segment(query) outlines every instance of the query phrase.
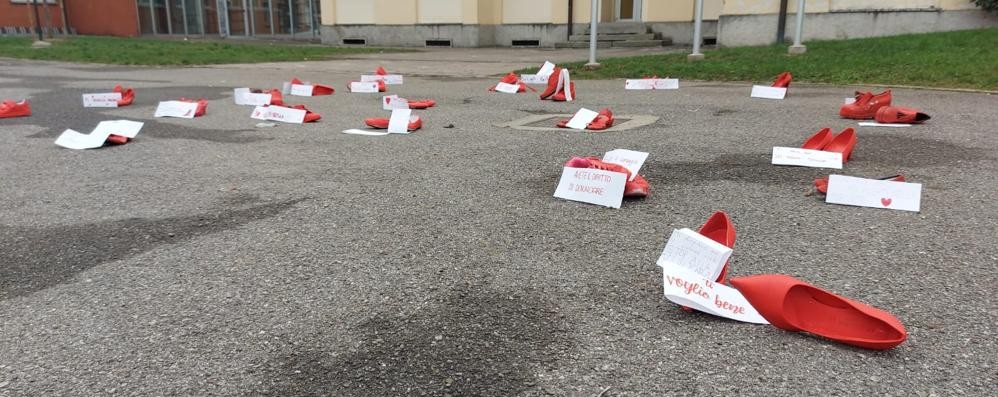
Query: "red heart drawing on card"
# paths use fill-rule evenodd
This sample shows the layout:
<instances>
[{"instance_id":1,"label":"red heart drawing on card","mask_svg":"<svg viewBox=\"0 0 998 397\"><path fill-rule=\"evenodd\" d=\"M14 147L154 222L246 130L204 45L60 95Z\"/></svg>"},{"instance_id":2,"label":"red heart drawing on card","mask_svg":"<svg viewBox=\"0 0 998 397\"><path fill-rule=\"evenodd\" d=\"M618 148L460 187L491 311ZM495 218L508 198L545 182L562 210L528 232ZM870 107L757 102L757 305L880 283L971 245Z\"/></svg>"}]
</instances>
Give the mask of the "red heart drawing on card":
<instances>
[{"instance_id":1,"label":"red heart drawing on card","mask_svg":"<svg viewBox=\"0 0 998 397\"><path fill-rule=\"evenodd\" d=\"M391 97L386 97L385 99L385 103L388 104L390 104L392 99Z\"/></svg>"},{"instance_id":2,"label":"red heart drawing on card","mask_svg":"<svg viewBox=\"0 0 998 397\"><path fill-rule=\"evenodd\" d=\"M890 198L881 198L881 202L884 207L888 207L892 203L892 199Z\"/></svg>"}]
</instances>

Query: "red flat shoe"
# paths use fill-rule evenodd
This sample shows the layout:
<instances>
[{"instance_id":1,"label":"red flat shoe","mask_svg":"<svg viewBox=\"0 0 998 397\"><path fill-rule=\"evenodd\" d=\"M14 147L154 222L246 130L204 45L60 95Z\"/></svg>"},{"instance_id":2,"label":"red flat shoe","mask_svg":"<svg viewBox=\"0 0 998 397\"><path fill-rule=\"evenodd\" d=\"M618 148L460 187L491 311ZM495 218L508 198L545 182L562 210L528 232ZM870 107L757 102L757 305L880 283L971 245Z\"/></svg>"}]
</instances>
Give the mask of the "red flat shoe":
<instances>
[{"instance_id":1,"label":"red flat shoe","mask_svg":"<svg viewBox=\"0 0 998 397\"><path fill-rule=\"evenodd\" d=\"M368 118L364 120L365 124L373 128L383 129L387 129L389 125L390 121L388 118ZM409 131L419 130L422 126L422 119L418 116L410 116L410 121L407 127Z\"/></svg>"},{"instance_id":2,"label":"red flat shoe","mask_svg":"<svg viewBox=\"0 0 998 397\"><path fill-rule=\"evenodd\" d=\"M699 228L699 233L704 236L729 248L733 248L736 240L736 230L729 216L724 211L717 211L708 218L708 220ZM725 281L729 267L729 262L726 262L716 281L723 284Z\"/></svg>"},{"instance_id":3,"label":"red flat shoe","mask_svg":"<svg viewBox=\"0 0 998 397\"><path fill-rule=\"evenodd\" d=\"M197 106L195 113L195 117L199 117L203 116L206 112L206 108L208 104L208 101L202 98L195 101L195 100L184 98L183 97L178 100L181 102L193 103L196 102Z\"/></svg>"},{"instance_id":4,"label":"red flat shoe","mask_svg":"<svg viewBox=\"0 0 998 397\"><path fill-rule=\"evenodd\" d=\"M326 85L319 84L315 84L313 86L312 95L314 96L331 95L336 92L333 87Z\"/></svg>"},{"instance_id":5,"label":"red flat shoe","mask_svg":"<svg viewBox=\"0 0 998 397\"><path fill-rule=\"evenodd\" d=\"M824 128L814 134L804 142L800 147L804 149L817 150L821 150L832 140L833 136L830 128Z\"/></svg>"},{"instance_id":6,"label":"red flat shoe","mask_svg":"<svg viewBox=\"0 0 998 397\"><path fill-rule=\"evenodd\" d=\"M416 99L412 100L409 100L408 104L410 109L424 109L435 106L436 102L431 99Z\"/></svg>"},{"instance_id":7,"label":"red flat shoe","mask_svg":"<svg viewBox=\"0 0 998 397\"><path fill-rule=\"evenodd\" d=\"M562 90L554 94L551 98L554 101L566 101L566 94L563 86ZM569 89L571 94L571 98L574 100L576 99L575 86L574 82L569 82Z\"/></svg>"},{"instance_id":8,"label":"red flat shoe","mask_svg":"<svg viewBox=\"0 0 998 397\"><path fill-rule=\"evenodd\" d=\"M635 179L625 182L624 197L647 197L650 193L650 185L639 173L633 178Z\"/></svg>"},{"instance_id":9,"label":"red flat shoe","mask_svg":"<svg viewBox=\"0 0 998 397\"><path fill-rule=\"evenodd\" d=\"M105 141L106 145L110 144L111 145L121 145L127 143L130 139L127 137L119 135L111 134Z\"/></svg>"},{"instance_id":10,"label":"red flat shoe","mask_svg":"<svg viewBox=\"0 0 998 397\"><path fill-rule=\"evenodd\" d=\"M905 328L897 318L885 311L830 293L789 276L771 274L734 278L729 281L765 319L778 328L794 332L802 331L838 342L873 350L886 350L898 346L906 340L907 334Z\"/></svg>"},{"instance_id":11,"label":"red flat shoe","mask_svg":"<svg viewBox=\"0 0 998 397\"><path fill-rule=\"evenodd\" d=\"M0 103L0 118L26 117L31 115L30 103L26 99L19 102L16 102L12 100L5 100Z\"/></svg>"},{"instance_id":12,"label":"red flat shoe","mask_svg":"<svg viewBox=\"0 0 998 397\"><path fill-rule=\"evenodd\" d=\"M595 119L587 125L586 129L595 131L604 130L612 126L614 120L612 112L609 108L605 108L600 111ZM562 119L555 125L560 128L568 128L568 119Z\"/></svg>"},{"instance_id":13,"label":"red flat shoe","mask_svg":"<svg viewBox=\"0 0 998 397\"><path fill-rule=\"evenodd\" d=\"M792 76L790 72L783 72L777 76L772 84L772 87L777 87L788 88L792 80Z\"/></svg>"},{"instance_id":14,"label":"red flat shoe","mask_svg":"<svg viewBox=\"0 0 998 397\"><path fill-rule=\"evenodd\" d=\"M827 190L829 181L828 177L815 179L814 183L816 190L821 193L827 193ZM879 178L877 179L899 182L905 182L906 180L903 175L895 175L893 176Z\"/></svg>"},{"instance_id":15,"label":"red flat shoe","mask_svg":"<svg viewBox=\"0 0 998 397\"><path fill-rule=\"evenodd\" d=\"M540 95L540 99L544 100L554 95L558 87L558 83L560 79L561 69L560 67L555 67L551 75L549 75L546 88Z\"/></svg>"},{"instance_id":16,"label":"red flat shoe","mask_svg":"<svg viewBox=\"0 0 998 397\"><path fill-rule=\"evenodd\" d=\"M885 106L879 109L874 117L876 122L881 123L895 123L918 124L925 122L931 118L928 114L922 112L916 109L909 108Z\"/></svg>"},{"instance_id":17,"label":"red flat shoe","mask_svg":"<svg viewBox=\"0 0 998 397\"><path fill-rule=\"evenodd\" d=\"M879 94L875 95L870 92L856 92L856 101L852 103L844 105L840 107L840 117L851 119L873 119L880 108L891 105L892 99L892 95L891 90L887 90Z\"/></svg>"},{"instance_id":18,"label":"red flat shoe","mask_svg":"<svg viewBox=\"0 0 998 397\"><path fill-rule=\"evenodd\" d=\"M856 134L854 129L850 127L837 134L823 149L825 151L842 153L842 161L844 165L850 158L854 147L857 142Z\"/></svg>"},{"instance_id":19,"label":"red flat shoe","mask_svg":"<svg viewBox=\"0 0 998 397\"><path fill-rule=\"evenodd\" d=\"M121 93L122 98L117 102L117 106L120 107L127 106L133 103L135 95L134 89L130 88L125 89L120 85L116 85L112 91L115 92Z\"/></svg>"},{"instance_id":20,"label":"red flat shoe","mask_svg":"<svg viewBox=\"0 0 998 397\"><path fill-rule=\"evenodd\" d=\"M306 114L302 122L313 122L321 119L321 115L313 112L307 108L302 104L290 106L290 108L302 110L306 110Z\"/></svg>"},{"instance_id":21,"label":"red flat shoe","mask_svg":"<svg viewBox=\"0 0 998 397\"><path fill-rule=\"evenodd\" d=\"M377 75L383 76L388 74L384 68L380 66L375 69L374 73Z\"/></svg>"},{"instance_id":22,"label":"red flat shoe","mask_svg":"<svg viewBox=\"0 0 998 397\"><path fill-rule=\"evenodd\" d=\"M518 76L514 72L510 72L510 73L506 75L500 79L500 83L511 84L518 84L519 80ZM525 86L521 84L517 92L525 92ZM495 92L497 85L493 85L489 90L491 92Z\"/></svg>"}]
</instances>

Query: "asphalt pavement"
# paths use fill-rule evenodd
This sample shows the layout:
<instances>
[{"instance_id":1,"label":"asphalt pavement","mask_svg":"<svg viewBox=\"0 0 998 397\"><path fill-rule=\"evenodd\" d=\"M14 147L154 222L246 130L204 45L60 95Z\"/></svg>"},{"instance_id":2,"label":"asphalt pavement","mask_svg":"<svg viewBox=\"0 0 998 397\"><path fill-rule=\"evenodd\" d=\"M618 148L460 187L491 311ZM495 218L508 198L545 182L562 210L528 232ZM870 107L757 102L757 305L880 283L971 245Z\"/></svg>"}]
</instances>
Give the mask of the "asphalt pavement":
<instances>
[{"instance_id":1,"label":"asphalt pavement","mask_svg":"<svg viewBox=\"0 0 998 397\"><path fill-rule=\"evenodd\" d=\"M629 395L994 395L998 390L996 293L998 205L998 97L988 94L895 88L895 103L927 110L933 120L911 128L868 128L837 117L838 105L857 88L793 84L785 101L749 99L749 83L682 82L679 91L624 91L622 81L577 81L577 102L539 101L536 95L486 92L510 64L486 62L440 69L448 61L429 57L434 73L413 71L420 60L375 56L336 62L169 68L80 65L0 59L0 98L30 98L34 116L0 121L0 395L274 395L378 396L383 395ZM730 275L788 274L835 293L889 311L904 323L910 338L894 350L877 353L785 331L682 310L662 297L662 274L655 262L673 228L698 228L715 209L729 212L738 231ZM821 127L856 127L860 138L844 174L871 178L900 174L923 185L921 213L826 204L811 185L829 170L769 165L772 146L796 146ZM618 147L651 153L642 171L653 193L613 209L552 198L563 163L574 155L598 155ZM363 127L364 117L385 117L378 94L347 94L344 85L379 65L408 77L388 93L437 100L437 107L419 111L425 127L409 135L349 136L341 130ZM322 114L319 123L263 127L230 98L235 87L271 88L294 76L335 86L334 96L285 98ZM533 115L571 113L581 107L657 117L657 122L630 130L599 133L517 130L497 125ZM101 120L144 120L143 132L128 145L81 151L62 149L52 143L65 128L88 132ZM192 120L152 118L157 101L182 97L209 99L207 115ZM119 109L83 109L80 94L106 91L118 83L136 87L135 104ZM546 54L539 51L521 66L540 65Z\"/></svg>"}]
</instances>

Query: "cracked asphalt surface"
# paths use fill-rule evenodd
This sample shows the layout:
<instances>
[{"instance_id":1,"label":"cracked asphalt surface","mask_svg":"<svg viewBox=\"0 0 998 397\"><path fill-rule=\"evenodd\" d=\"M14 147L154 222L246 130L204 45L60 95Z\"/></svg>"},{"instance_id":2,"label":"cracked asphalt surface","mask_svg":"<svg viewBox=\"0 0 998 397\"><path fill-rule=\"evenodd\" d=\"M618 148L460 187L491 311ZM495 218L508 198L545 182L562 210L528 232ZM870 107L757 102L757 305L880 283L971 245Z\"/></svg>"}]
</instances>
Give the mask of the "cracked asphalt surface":
<instances>
[{"instance_id":1,"label":"cracked asphalt surface","mask_svg":"<svg viewBox=\"0 0 998 397\"><path fill-rule=\"evenodd\" d=\"M683 81L680 91L625 92L622 81L577 81L578 102L540 102L534 94L506 95L485 91L499 78L439 77L446 69L423 77L384 61L387 70L407 74L406 84L389 90L404 97L437 99L438 106L421 112L425 128L411 134L376 137L341 134L342 129L363 127L363 118L384 115L377 95L345 93L345 84L378 65L377 59L326 68L321 63L197 68L146 68L0 60L0 98L30 98L35 115L0 122L0 395L321 395L340 396L405 395L643 395L993 395L998 393L995 293L998 171L998 98L993 94L895 89L895 103L924 109L934 117L927 125L901 129L857 127L859 142L843 174L875 178L900 173L924 186L921 213L829 205L808 191L824 170L769 165L772 146L795 146L823 126L839 130L856 123L837 118L838 104L857 87L793 85L786 101L749 99L749 85ZM731 270L734 276L781 272L893 313L907 326L909 341L888 352L866 351L799 334L682 311L662 297L661 274L655 262L672 228L696 228L718 208L731 214L738 232ZM651 153L642 171L652 185L652 195L615 210L552 198L562 164L572 155L598 155L618 147ZM248 108L232 104L232 87L276 87L294 75L338 88L334 96L289 99L323 115L319 123L258 128ZM659 117L655 124L616 132L520 131L494 125L535 114L572 113L580 107ZM57 148L52 142L66 127L86 132L102 120L124 118L147 123L137 139L127 145L80 152ZM192 120L151 118L157 101L182 97L209 98L208 115ZM83 109L79 94L109 90L117 82L137 88L136 104L118 109Z\"/></svg>"}]
</instances>

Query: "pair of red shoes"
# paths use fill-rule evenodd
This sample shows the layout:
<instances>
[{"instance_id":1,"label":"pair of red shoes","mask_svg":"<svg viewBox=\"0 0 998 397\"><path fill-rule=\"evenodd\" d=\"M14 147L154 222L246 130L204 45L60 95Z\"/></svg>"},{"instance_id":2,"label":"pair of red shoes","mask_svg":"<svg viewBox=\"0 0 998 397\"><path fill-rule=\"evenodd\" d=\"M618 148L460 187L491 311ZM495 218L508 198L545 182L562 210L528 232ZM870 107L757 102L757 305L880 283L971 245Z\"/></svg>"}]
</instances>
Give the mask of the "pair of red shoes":
<instances>
[{"instance_id":1,"label":"pair of red shoes","mask_svg":"<svg viewBox=\"0 0 998 397\"><path fill-rule=\"evenodd\" d=\"M120 85L116 85L111 92L121 93L121 99L117 101L117 106L120 107L127 106L133 103L135 96L135 92L133 88L124 88Z\"/></svg>"},{"instance_id":2,"label":"pair of red shoes","mask_svg":"<svg viewBox=\"0 0 998 397\"><path fill-rule=\"evenodd\" d=\"M181 97L178 101L182 102L193 103L197 102L197 106L194 117L200 117L206 114L206 110L208 103L208 101L202 98L195 100Z\"/></svg>"},{"instance_id":3,"label":"pair of red shoes","mask_svg":"<svg viewBox=\"0 0 998 397\"><path fill-rule=\"evenodd\" d=\"M889 89L879 94L874 94L870 92L855 92L855 101L840 107L840 117L852 119L865 120L873 119L879 123L899 123L916 124L925 122L931 118L928 114L924 113L917 109L891 106L892 102L892 93Z\"/></svg>"},{"instance_id":4,"label":"pair of red shoes","mask_svg":"<svg viewBox=\"0 0 998 397\"><path fill-rule=\"evenodd\" d=\"M811 136L802 144L801 149L821 150L831 152L837 152L842 154L842 160L843 164L849 160L854 147L857 142L857 137L853 128L846 128L838 134L832 134L830 128L824 128Z\"/></svg>"},{"instance_id":5,"label":"pair of red shoes","mask_svg":"<svg viewBox=\"0 0 998 397\"><path fill-rule=\"evenodd\" d=\"M613 126L614 119L612 111L607 108L603 108L598 114L594 120L587 125L586 129L589 130L599 131L604 130ZM562 120L557 123L557 127L562 128L568 128L567 124L571 120Z\"/></svg>"},{"instance_id":6,"label":"pair of red shoes","mask_svg":"<svg viewBox=\"0 0 998 397\"><path fill-rule=\"evenodd\" d=\"M435 106L436 103L435 100L429 99L416 99L414 100L409 100L408 103L410 109L424 109Z\"/></svg>"},{"instance_id":7,"label":"pair of red shoes","mask_svg":"<svg viewBox=\"0 0 998 397\"><path fill-rule=\"evenodd\" d=\"M26 117L31 115L30 103L25 99L19 102L16 102L12 100L3 100L0 104L0 118Z\"/></svg>"},{"instance_id":8,"label":"pair of red shoes","mask_svg":"<svg viewBox=\"0 0 998 397\"><path fill-rule=\"evenodd\" d=\"M544 100L549 99L555 101L564 101L576 99L576 95L574 82L570 82L568 70L559 67L555 67L552 73L548 78L546 89L540 95L540 99Z\"/></svg>"},{"instance_id":9,"label":"pair of red shoes","mask_svg":"<svg viewBox=\"0 0 998 397\"><path fill-rule=\"evenodd\" d=\"M596 157L574 157L567 162L564 167L596 169L627 174L627 179L624 189L623 197L645 197L649 195L650 191L649 183L639 174L635 176L631 181L631 173L627 168L619 164L607 163Z\"/></svg>"},{"instance_id":10,"label":"pair of red shoes","mask_svg":"<svg viewBox=\"0 0 998 397\"><path fill-rule=\"evenodd\" d=\"M732 278L729 283L740 292L762 317L775 327L792 332L805 332L842 343L874 350L888 350L906 341L907 333L900 321L890 313L831 293L789 276L776 274L760 275ZM719 211L713 214L698 232L703 235L732 249L736 236L733 224L725 212ZM727 262L716 282L723 283L729 267Z\"/></svg>"},{"instance_id":11,"label":"pair of red shoes","mask_svg":"<svg viewBox=\"0 0 998 397\"><path fill-rule=\"evenodd\" d=\"M533 88L528 86L523 82L519 78L514 72L511 72L499 80L501 81L499 82L508 84L517 85L518 87L517 93L522 93L529 89L535 92L537 91ZM495 92L497 85L495 85L488 89L491 92Z\"/></svg>"},{"instance_id":12,"label":"pair of red shoes","mask_svg":"<svg viewBox=\"0 0 998 397\"><path fill-rule=\"evenodd\" d=\"M823 178L819 178L814 181L814 185L817 191L824 194L827 193L829 178L824 176ZM900 175L896 175L887 177L879 178L881 180L885 180L899 182L905 182L906 180L904 176L899 174Z\"/></svg>"},{"instance_id":13,"label":"pair of red shoes","mask_svg":"<svg viewBox=\"0 0 998 397\"><path fill-rule=\"evenodd\" d=\"M317 113L313 112L304 105L300 104L298 105L285 106L283 105L273 105L278 106L286 107L292 109L304 110L306 113L303 119L303 123L319 121L321 119L321 115Z\"/></svg>"},{"instance_id":14,"label":"pair of red shoes","mask_svg":"<svg viewBox=\"0 0 998 397\"><path fill-rule=\"evenodd\" d=\"M283 97L282 92L278 89L275 88L267 90L255 89L249 90L253 93L263 93L271 95L270 105L284 106Z\"/></svg>"},{"instance_id":15,"label":"pair of red shoes","mask_svg":"<svg viewBox=\"0 0 998 397\"><path fill-rule=\"evenodd\" d=\"M382 129L387 129L390 123L390 118L368 118L364 120L365 124L373 128ZM410 117L410 121L407 126L407 130L412 131L420 129L422 126L422 120L419 116L413 115Z\"/></svg>"},{"instance_id":16,"label":"pair of red shoes","mask_svg":"<svg viewBox=\"0 0 998 397\"><path fill-rule=\"evenodd\" d=\"M783 72L777 76L771 86L774 87L785 88L789 88L790 84L792 80L792 76L790 72Z\"/></svg>"},{"instance_id":17,"label":"pair of red shoes","mask_svg":"<svg viewBox=\"0 0 998 397\"><path fill-rule=\"evenodd\" d=\"M327 85L317 84L312 84L312 96L330 95L336 92L333 87ZM294 85L307 85L296 77L291 79L290 83Z\"/></svg>"}]
</instances>

